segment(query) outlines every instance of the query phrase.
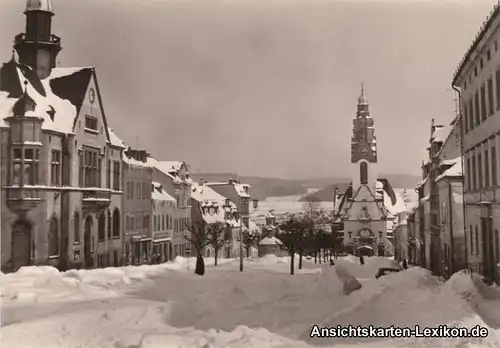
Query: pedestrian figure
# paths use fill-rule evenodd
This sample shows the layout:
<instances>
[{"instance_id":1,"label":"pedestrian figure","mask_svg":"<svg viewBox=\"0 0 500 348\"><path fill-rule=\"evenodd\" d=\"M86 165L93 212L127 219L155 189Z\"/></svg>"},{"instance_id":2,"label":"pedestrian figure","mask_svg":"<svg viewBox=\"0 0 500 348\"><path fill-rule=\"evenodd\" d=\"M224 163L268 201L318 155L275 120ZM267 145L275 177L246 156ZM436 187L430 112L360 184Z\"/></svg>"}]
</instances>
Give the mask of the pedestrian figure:
<instances>
[{"instance_id":1,"label":"pedestrian figure","mask_svg":"<svg viewBox=\"0 0 500 348\"><path fill-rule=\"evenodd\" d=\"M334 266L335 264L333 259L331 257L330 259L330 266Z\"/></svg>"},{"instance_id":2,"label":"pedestrian figure","mask_svg":"<svg viewBox=\"0 0 500 348\"><path fill-rule=\"evenodd\" d=\"M364 265L364 257L362 256L359 257L360 263L362 265Z\"/></svg>"},{"instance_id":3,"label":"pedestrian figure","mask_svg":"<svg viewBox=\"0 0 500 348\"><path fill-rule=\"evenodd\" d=\"M405 259L403 259L402 265L405 270L409 268L408 267L407 260Z\"/></svg>"}]
</instances>

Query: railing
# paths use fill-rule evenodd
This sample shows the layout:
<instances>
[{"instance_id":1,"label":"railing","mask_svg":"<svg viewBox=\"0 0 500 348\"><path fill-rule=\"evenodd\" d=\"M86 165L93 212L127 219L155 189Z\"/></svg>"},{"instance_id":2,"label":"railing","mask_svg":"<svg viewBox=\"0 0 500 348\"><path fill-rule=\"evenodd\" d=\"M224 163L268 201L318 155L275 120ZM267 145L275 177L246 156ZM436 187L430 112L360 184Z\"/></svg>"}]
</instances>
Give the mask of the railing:
<instances>
[{"instance_id":1,"label":"railing","mask_svg":"<svg viewBox=\"0 0 500 348\"><path fill-rule=\"evenodd\" d=\"M110 200L111 196L111 192L107 190L90 190L86 191L83 191L82 199L85 200Z\"/></svg>"},{"instance_id":2,"label":"railing","mask_svg":"<svg viewBox=\"0 0 500 348\"><path fill-rule=\"evenodd\" d=\"M48 41L46 41L37 37L35 37L27 36L26 33L21 33L15 36L15 44L18 44L24 42L41 42L48 43L56 45L60 44L61 40L61 38L51 33L48 37Z\"/></svg>"}]
</instances>

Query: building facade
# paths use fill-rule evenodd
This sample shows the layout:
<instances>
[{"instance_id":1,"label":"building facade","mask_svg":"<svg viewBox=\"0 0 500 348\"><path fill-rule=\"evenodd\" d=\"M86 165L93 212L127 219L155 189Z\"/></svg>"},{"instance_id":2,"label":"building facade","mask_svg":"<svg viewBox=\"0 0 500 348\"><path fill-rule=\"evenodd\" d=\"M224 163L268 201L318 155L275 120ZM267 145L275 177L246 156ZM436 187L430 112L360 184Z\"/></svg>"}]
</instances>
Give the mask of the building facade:
<instances>
[{"instance_id":1,"label":"building facade","mask_svg":"<svg viewBox=\"0 0 500 348\"><path fill-rule=\"evenodd\" d=\"M14 48L18 55L18 60L14 57L0 68L0 103L1 195L1 246L2 250L1 265L3 271L12 271L27 265L52 265L63 269L121 264L121 207L122 203L121 160L122 146L113 142L109 134L95 68L56 68L56 57L61 49L61 39L51 32L52 8L50 0L37 2L27 1L26 10L26 32L15 36Z\"/></svg>"},{"instance_id":2,"label":"building facade","mask_svg":"<svg viewBox=\"0 0 500 348\"><path fill-rule=\"evenodd\" d=\"M186 163L179 161L159 161L151 159L154 166L153 175L153 181L161 185L166 192L175 199L176 203L173 220L172 255L173 258L180 256L185 257L190 255L191 251L190 244L186 238L190 236L189 228L191 225L191 185L192 181L190 178Z\"/></svg>"},{"instance_id":3,"label":"building facade","mask_svg":"<svg viewBox=\"0 0 500 348\"><path fill-rule=\"evenodd\" d=\"M500 207L498 199L500 192L498 166L499 161L500 131L500 32L499 28L500 20L500 6L497 5L487 19L456 70L452 83L453 88L459 92L460 98L460 114L463 121L463 144L465 207L465 217L467 248L467 261L470 269L483 275L486 279L500 281L499 269L500 257Z\"/></svg>"},{"instance_id":4,"label":"building facade","mask_svg":"<svg viewBox=\"0 0 500 348\"><path fill-rule=\"evenodd\" d=\"M392 200L391 204L395 204L395 197L389 197L387 193L392 190L388 184L378 180L377 164L378 160L377 146L373 119L370 115L368 101L365 96L362 88L361 95L358 99L357 112L353 122L353 134L351 140L351 185L343 196L335 216L341 223L343 230L343 244L345 249L356 255L386 255L392 252L392 244L388 237L388 232L392 232L388 226L388 219L392 218L391 213L386 206L387 200Z\"/></svg>"},{"instance_id":5,"label":"building facade","mask_svg":"<svg viewBox=\"0 0 500 348\"><path fill-rule=\"evenodd\" d=\"M172 260L172 242L174 231L174 219L176 208L176 200L165 191L160 183L154 182L152 184L152 209L153 217L151 221L153 227L151 227L153 236L152 241L152 262L155 264L161 263Z\"/></svg>"},{"instance_id":6,"label":"building facade","mask_svg":"<svg viewBox=\"0 0 500 348\"><path fill-rule=\"evenodd\" d=\"M152 211L152 192L151 188L152 182L153 168L148 161L149 154L144 150L136 150L129 148L123 153L124 179L123 216L123 252L125 263L131 265L149 264L152 260L152 227L151 223Z\"/></svg>"}]
</instances>

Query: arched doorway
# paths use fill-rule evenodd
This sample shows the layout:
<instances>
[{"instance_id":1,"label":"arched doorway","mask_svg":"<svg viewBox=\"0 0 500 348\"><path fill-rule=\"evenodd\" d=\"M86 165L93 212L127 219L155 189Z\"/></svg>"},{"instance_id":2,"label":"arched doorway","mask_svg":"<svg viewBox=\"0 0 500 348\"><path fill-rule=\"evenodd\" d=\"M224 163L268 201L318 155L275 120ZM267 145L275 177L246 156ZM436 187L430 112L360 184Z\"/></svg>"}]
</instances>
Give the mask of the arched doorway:
<instances>
[{"instance_id":1,"label":"arched doorway","mask_svg":"<svg viewBox=\"0 0 500 348\"><path fill-rule=\"evenodd\" d=\"M84 228L84 253L85 267L88 268L93 266L93 259L92 254L93 250L92 243L92 228L93 222L92 218L89 214L85 219Z\"/></svg>"},{"instance_id":2,"label":"arched doorway","mask_svg":"<svg viewBox=\"0 0 500 348\"><path fill-rule=\"evenodd\" d=\"M30 265L30 261L31 231L31 225L27 221L21 220L16 222L15 222L12 228L12 271L16 271L21 267Z\"/></svg>"}]
</instances>

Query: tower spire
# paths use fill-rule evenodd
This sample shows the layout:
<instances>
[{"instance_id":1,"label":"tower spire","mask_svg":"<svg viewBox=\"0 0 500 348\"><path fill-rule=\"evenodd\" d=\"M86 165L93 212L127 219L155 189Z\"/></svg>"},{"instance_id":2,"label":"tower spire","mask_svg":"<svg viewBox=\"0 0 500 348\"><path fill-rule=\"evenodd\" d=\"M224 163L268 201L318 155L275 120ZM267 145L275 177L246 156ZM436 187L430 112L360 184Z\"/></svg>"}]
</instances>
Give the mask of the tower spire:
<instances>
[{"instance_id":1,"label":"tower spire","mask_svg":"<svg viewBox=\"0 0 500 348\"><path fill-rule=\"evenodd\" d=\"M52 16L54 15L51 0L26 0L26 7L24 13L26 17L26 27L25 32L15 36L14 43L14 48L17 52L19 62L32 68L38 76L42 80L48 77L55 66L57 55L61 49L61 42L60 38L52 34L51 28Z\"/></svg>"},{"instance_id":2,"label":"tower spire","mask_svg":"<svg viewBox=\"0 0 500 348\"><path fill-rule=\"evenodd\" d=\"M364 96L364 85L362 81L361 86L361 96Z\"/></svg>"}]
</instances>

